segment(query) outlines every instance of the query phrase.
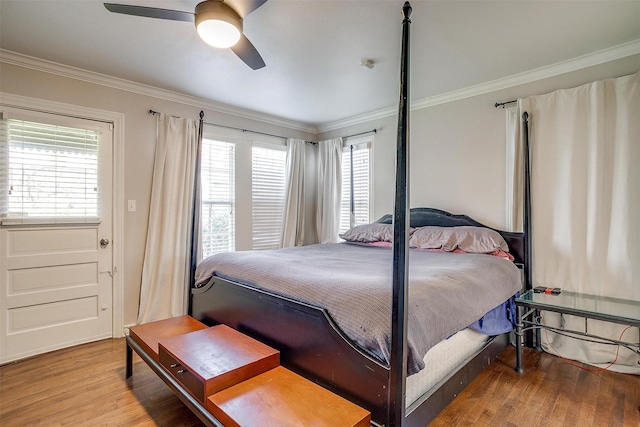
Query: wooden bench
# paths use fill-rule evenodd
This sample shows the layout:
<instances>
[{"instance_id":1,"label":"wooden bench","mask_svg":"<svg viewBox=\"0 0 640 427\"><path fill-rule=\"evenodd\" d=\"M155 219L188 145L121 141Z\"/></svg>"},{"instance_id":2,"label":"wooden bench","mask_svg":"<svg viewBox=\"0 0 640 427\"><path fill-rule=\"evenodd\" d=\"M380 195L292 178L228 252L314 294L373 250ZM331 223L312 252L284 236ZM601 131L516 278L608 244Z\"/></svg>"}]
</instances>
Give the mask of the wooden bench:
<instances>
[{"instance_id":1,"label":"wooden bench","mask_svg":"<svg viewBox=\"0 0 640 427\"><path fill-rule=\"evenodd\" d=\"M286 426L353 426L362 427L370 425L370 412L279 365L279 352L260 342L224 325L209 327L187 316L173 318L132 327L127 338L127 358L126 377L132 376L132 352L136 351L141 357L193 412L207 425L220 426L265 426L269 425Z\"/></svg>"}]
</instances>

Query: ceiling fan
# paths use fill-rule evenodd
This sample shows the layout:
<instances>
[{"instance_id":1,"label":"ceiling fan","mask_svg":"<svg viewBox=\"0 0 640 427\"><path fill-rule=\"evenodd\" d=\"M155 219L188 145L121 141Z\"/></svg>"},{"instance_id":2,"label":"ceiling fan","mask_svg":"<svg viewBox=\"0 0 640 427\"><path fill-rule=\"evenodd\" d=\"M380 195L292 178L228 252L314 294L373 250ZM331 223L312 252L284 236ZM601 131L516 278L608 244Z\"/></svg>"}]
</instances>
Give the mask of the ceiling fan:
<instances>
[{"instance_id":1,"label":"ceiling fan","mask_svg":"<svg viewBox=\"0 0 640 427\"><path fill-rule=\"evenodd\" d=\"M229 48L244 62L251 68L255 70L265 67L265 63L256 49L243 33L243 18L264 4L267 0L231 1L236 7L232 7L222 0L205 0L197 5L193 13L188 12L133 5L110 3L104 3L105 8L111 12L152 18L191 22L195 22L198 34L206 43L219 48Z\"/></svg>"}]
</instances>

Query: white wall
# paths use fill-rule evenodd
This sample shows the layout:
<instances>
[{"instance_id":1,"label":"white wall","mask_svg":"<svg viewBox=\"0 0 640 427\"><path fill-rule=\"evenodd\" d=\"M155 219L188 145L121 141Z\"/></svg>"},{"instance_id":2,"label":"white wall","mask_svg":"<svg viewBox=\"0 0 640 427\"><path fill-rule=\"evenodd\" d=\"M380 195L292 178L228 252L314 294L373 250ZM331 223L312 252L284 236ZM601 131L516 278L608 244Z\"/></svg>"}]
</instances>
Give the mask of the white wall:
<instances>
[{"instance_id":1,"label":"white wall","mask_svg":"<svg viewBox=\"0 0 640 427\"><path fill-rule=\"evenodd\" d=\"M506 225L506 123L505 110L495 108L494 103L550 92L557 89L573 87L600 79L622 76L640 70L640 54L630 57L535 82L461 100L412 111L410 118L410 203L411 207L424 206L439 208L455 213L465 213L490 226L504 229ZM393 210L395 175L395 160L397 121L395 116L325 132L320 135L321 139L361 132L376 128L377 132L373 147L374 165L374 201L372 218L376 219ZM411 79L429 78L415 75Z\"/></svg>"},{"instance_id":2,"label":"white wall","mask_svg":"<svg viewBox=\"0 0 640 427\"><path fill-rule=\"evenodd\" d=\"M466 213L490 226L505 228L505 189L506 172L505 141L505 112L493 107L494 103L575 86L599 79L624 75L640 70L640 54L627 58L539 81L458 101L413 111L411 115L411 206L430 206L458 213ZM125 117L124 169L125 173L125 200L137 199L137 213L124 212L125 264L120 271L124 272L125 291L124 324L133 324L137 316L140 282L149 207L155 139L155 118L146 112L151 109L180 116L197 118L201 108L139 94L7 64L0 64L0 91L18 95L123 113ZM373 150L373 220L393 210L397 117L388 117L314 135L296 130L212 111L205 109L205 121L313 141L377 129ZM310 174L307 183L307 227L305 231L305 243L315 242L315 174ZM307 146L307 168L315 170L314 147Z\"/></svg>"},{"instance_id":3,"label":"white wall","mask_svg":"<svg viewBox=\"0 0 640 427\"><path fill-rule=\"evenodd\" d=\"M4 63L0 63L0 92L122 113L125 115L124 165L124 200L137 200L137 212L124 212L124 266L118 266L120 272L124 274L124 325L136 323L137 315L144 250L147 227L156 136L156 118L148 113L149 109L184 117L198 118L201 108L112 88ZM205 121L284 136L314 140L314 135L296 130L217 112L205 109Z\"/></svg>"}]
</instances>

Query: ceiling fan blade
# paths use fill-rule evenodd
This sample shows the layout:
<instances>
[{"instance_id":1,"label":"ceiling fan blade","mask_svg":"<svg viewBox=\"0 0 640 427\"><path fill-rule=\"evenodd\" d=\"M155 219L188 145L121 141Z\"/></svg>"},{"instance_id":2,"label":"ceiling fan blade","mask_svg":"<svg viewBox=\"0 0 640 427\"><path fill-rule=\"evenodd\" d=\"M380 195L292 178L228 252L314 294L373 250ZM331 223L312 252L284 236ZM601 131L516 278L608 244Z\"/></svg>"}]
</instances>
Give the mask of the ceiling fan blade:
<instances>
[{"instance_id":1,"label":"ceiling fan blade","mask_svg":"<svg viewBox=\"0 0 640 427\"><path fill-rule=\"evenodd\" d=\"M230 48L242 61L244 61L251 69L256 70L265 67L265 63L261 56L251 42L247 38L246 36L242 35L238 43Z\"/></svg>"},{"instance_id":2,"label":"ceiling fan blade","mask_svg":"<svg viewBox=\"0 0 640 427\"><path fill-rule=\"evenodd\" d=\"M247 17L245 16L257 9L264 4L268 0L224 0L224 2L233 8L239 15L242 18Z\"/></svg>"},{"instance_id":3,"label":"ceiling fan blade","mask_svg":"<svg viewBox=\"0 0 640 427\"><path fill-rule=\"evenodd\" d=\"M194 22L194 14L190 12L186 12L173 10L149 7L110 3L104 3L105 8L114 13L162 19L178 21Z\"/></svg>"}]
</instances>

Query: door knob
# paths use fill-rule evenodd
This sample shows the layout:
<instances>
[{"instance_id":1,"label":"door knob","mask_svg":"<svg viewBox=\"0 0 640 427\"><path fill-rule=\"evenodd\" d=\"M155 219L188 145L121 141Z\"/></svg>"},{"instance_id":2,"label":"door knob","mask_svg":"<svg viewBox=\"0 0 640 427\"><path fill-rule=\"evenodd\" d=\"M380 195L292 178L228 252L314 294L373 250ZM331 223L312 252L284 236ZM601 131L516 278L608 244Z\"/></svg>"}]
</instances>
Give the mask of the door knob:
<instances>
[{"instance_id":1,"label":"door knob","mask_svg":"<svg viewBox=\"0 0 640 427\"><path fill-rule=\"evenodd\" d=\"M105 238L102 238L100 241L100 246L104 248L105 247L109 244L109 239Z\"/></svg>"}]
</instances>

